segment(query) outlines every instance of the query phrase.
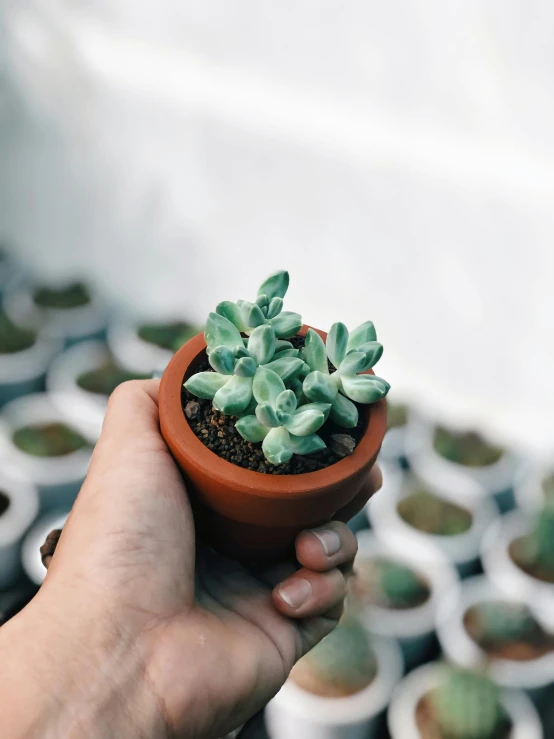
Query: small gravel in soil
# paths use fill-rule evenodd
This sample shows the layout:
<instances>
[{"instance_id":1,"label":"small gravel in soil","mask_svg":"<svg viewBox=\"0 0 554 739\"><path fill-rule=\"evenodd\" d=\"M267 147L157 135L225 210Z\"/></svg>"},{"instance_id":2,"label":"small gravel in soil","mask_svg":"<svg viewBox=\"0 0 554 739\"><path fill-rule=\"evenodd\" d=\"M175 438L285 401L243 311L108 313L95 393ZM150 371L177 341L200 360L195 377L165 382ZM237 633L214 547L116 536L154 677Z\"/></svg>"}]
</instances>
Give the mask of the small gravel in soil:
<instances>
[{"instance_id":1,"label":"small gravel in soil","mask_svg":"<svg viewBox=\"0 0 554 739\"><path fill-rule=\"evenodd\" d=\"M182 408L191 428L202 443L222 458L245 469L269 474L284 475L302 474L323 469L337 462L352 452L362 436L365 429L362 419L356 428L348 430L348 434L340 427L328 420L318 432L329 447L311 455L301 456L294 455L289 462L281 465L272 465L265 459L261 443L250 443L243 439L235 428L236 417L224 415L213 408L211 400L197 398L183 387L182 394ZM294 337L291 341L297 348L303 345L303 337ZM204 371L211 369L207 360L197 370ZM331 437L342 437L337 440Z\"/></svg>"}]
</instances>

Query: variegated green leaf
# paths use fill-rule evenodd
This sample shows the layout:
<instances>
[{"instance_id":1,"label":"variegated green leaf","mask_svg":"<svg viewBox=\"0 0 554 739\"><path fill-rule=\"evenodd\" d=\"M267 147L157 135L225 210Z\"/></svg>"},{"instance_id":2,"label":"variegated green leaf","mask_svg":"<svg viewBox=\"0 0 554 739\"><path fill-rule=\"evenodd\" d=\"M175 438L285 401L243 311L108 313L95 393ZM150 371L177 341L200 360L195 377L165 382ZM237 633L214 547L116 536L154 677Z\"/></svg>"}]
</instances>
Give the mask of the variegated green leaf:
<instances>
[{"instance_id":1,"label":"variegated green leaf","mask_svg":"<svg viewBox=\"0 0 554 739\"><path fill-rule=\"evenodd\" d=\"M235 427L242 437L247 441L253 443L261 442L268 433L269 429L258 421L255 415L248 415L241 418L236 422Z\"/></svg>"},{"instance_id":2,"label":"variegated green leaf","mask_svg":"<svg viewBox=\"0 0 554 739\"><path fill-rule=\"evenodd\" d=\"M343 323L337 322L330 327L326 342L327 355L334 367L338 369L345 356L349 335L347 327Z\"/></svg>"},{"instance_id":3,"label":"variegated green leaf","mask_svg":"<svg viewBox=\"0 0 554 739\"><path fill-rule=\"evenodd\" d=\"M381 357L383 353L383 347L381 343L374 341L376 342L367 342L361 345L358 350L366 355L366 362L367 366L366 369L370 369L378 362Z\"/></svg>"},{"instance_id":4,"label":"variegated green leaf","mask_svg":"<svg viewBox=\"0 0 554 739\"><path fill-rule=\"evenodd\" d=\"M279 396L277 397L275 405L276 409L285 413L291 413L295 411L297 406L297 400L295 395L292 390L288 389L279 394Z\"/></svg>"},{"instance_id":5,"label":"variegated green leaf","mask_svg":"<svg viewBox=\"0 0 554 739\"><path fill-rule=\"evenodd\" d=\"M248 356L249 357L243 357L238 360L235 365L234 374L245 377L252 377L255 375L257 368L257 363L253 358Z\"/></svg>"},{"instance_id":6,"label":"variegated green leaf","mask_svg":"<svg viewBox=\"0 0 554 739\"><path fill-rule=\"evenodd\" d=\"M307 409L302 412L294 414L286 425L285 428L292 434L299 436L305 436L318 430L323 424L325 420L325 416L321 411L312 409Z\"/></svg>"},{"instance_id":7,"label":"variegated green leaf","mask_svg":"<svg viewBox=\"0 0 554 739\"><path fill-rule=\"evenodd\" d=\"M244 357L248 357L250 356L248 351L246 347L242 342L241 344L236 347L235 346L234 354L237 359Z\"/></svg>"},{"instance_id":8,"label":"variegated green leaf","mask_svg":"<svg viewBox=\"0 0 554 739\"><path fill-rule=\"evenodd\" d=\"M284 357L270 362L264 366L279 375L284 382L289 382L291 379L300 374L305 364L301 359L292 357Z\"/></svg>"},{"instance_id":9,"label":"variegated green leaf","mask_svg":"<svg viewBox=\"0 0 554 739\"><path fill-rule=\"evenodd\" d=\"M216 313L211 312L206 323L205 334L206 342L210 351L219 346L226 346L234 351L236 347L242 345L242 338L238 329L230 320L223 316Z\"/></svg>"},{"instance_id":10,"label":"variegated green leaf","mask_svg":"<svg viewBox=\"0 0 554 739\"><path fill-rule=\"evenodd\" d=\"M272 319L276 317L282 311L283 305L283 299L280 297L273 297L270 302L267 309L267 315L266 313L268 319Z\"/></svg>"},{"instance_id":11,"label":"variegated green leaf","mask_svg":"<svg viewBox=\"0 0 554 739\"><path fill-rule=\"evenodd\" d=\"M255 398L258 403L263 403L268 402L274 405L279 394L286 389L283 381L279 375L271 369L264 367L259 367L254 378L253 385L253 393Z\"/></svg>"},{"instance_id":12,"label":"variegated green leaf","mask_svg":"<svg viewBox=\"0 0 554 739\"><path fill-rule=\"evenodd\" d=\"M324 420L326 421L329 416L332 407L330 403L316 402L312 402L299 406L295 412L295 414L303 413L307 410L318 410L324 414Z\"/></svg>"},{"instance_id":13,"label":"variegated green leaf","mask_svg":"<svg viewBox=\"0 0 554 739\"><path fill-rule=\"evenodd\" d=\"M360 372L363 372L370 368L368 364L370 360L368 360L367 355L362 352L356 351L352 351L345 357L339 368L339 372L342 378L346 376L353 376Z\"/></svg>"},{"instance_id":14,"label":"variegated green leaf","mask_svg":"<svg viewBox=\"0 0 554 739\"><path fill-rule=\"evenodd\" d=\"M275 408L269 403L261 403L256 408L255 413L258 420L267 427L272 428L282 425L277 415Z\"/></svg>"},{"instance_id":15,"label":"variegated green leaf","mask_svg":"<svg viewBox=\"0 0 554 739\"><path fill-rule=\"evenodd\" d=\"M223 301L216 306L216 313L226 318L234 324L239 331L244 331L246 327L242 319L239 306L231 301Z\"/></svg>"},{"instance_id":16,"label":"variegated green leaf","mask_svg":"<svg viewBox=\"0 0 554 739\"><path fill-rule=\"evenodd\" d=\"M284 298L289 286L289 273L286 271L278 271L266 279L261 285L258 291L258 294L266 294L271 299L275 297Z\"/></svg>"},{"instance_id":17,"label":"variegated green leaf","mask_svg":"<svg viewBox=\"0 0 554 739\"><path fill-rule=\"evenodd\" d=\"M267 364L272 358L275 350L276 340L275 333L273 329L268 323L255 328L249 338L247 347L250 354L259 364Z\"/></svg>"},{"instance_id":18,"label":"variegated green leaf","mask_svg":"<svg viewBox=\"0 0 554 739\"><path fill-rule=\"evenodd\" d=\"M218 346L211 351L209 357L209 362L211 366L215 371L225 375L229 375L233 374L235 366L235 358L234 353L228 346Z\"/></svg>"},{"instance_id":19,"label":"variegated green leaf","mask_svg":"<svg viewBox=\"0 0 554 739\"><path fill-rule=\"evenodd\" d=\"M301 437L290 434L290 443L294 454L305 455L313 453L322 449L326 448L326 444L316 433Z\"/></svg>"},{"instance_id":20,"label":"variegated green leaf","mask_svg":"<svg viewBox=\"0 0 554 739\"><path fill-rule=\"evenodd\" d=\"M241 304L240 309L241 317L246 326L250 328L254 328L263 325L265 322L265 317L261 309L257 304L245 301Z\"/></svg>"},{"instance_id":21,"label":"variegated green leaf","mask_svg":"<svg viewBox=\"0 0 554 739\"><path fill-rule=\"evenodd\" d=\"M268 306L270 302L270 297L266 294L259 294L256 299L255 303L261 307L262 309Z\"/></svg>"},{"instance_id":22,"label":"variegated green leaf","mask_svg":"<svg viewBox=\"0 0 554 739\"><path fill-rule=\"evenodd\" d=\"M271 429L263 441L262 447L265 457L270 463L275 465L282 464L290 460L293 453L290 441L290 436L287 430L283 427Z\"/></svg>"},{"instance_id":23,"label":"variegated green leaf","mask_svg":"<svg viewBox=\"0 0 554 739\"><path fill-rule=\"evenodd\" d=\"M363 344L372 341L376 341L377 337L374 325L372 321L367 321L359 326L350 333L346 349L347 353L351 351L356 350Z\"/></svg>"},{"instance_id":24,"label":"variegated green leaf","mask_svg":"<svg viewBox=\"0 0 554 739\"><path fill-rule=\"evenodd\" d=\"M302 356L304 360L309 366L312 371L318 371L325 374L329 374L326 350L323 340L319 334L311 328L306 334L304 347L302 351Z\"/></svg>"},{"instance_id":25,"label":"variegated green leaf","mask_svg":"<svg viewBox=\"0 0 554 739\"><path fill-rule=\"evenodd\" d=\"M284 311L272 319L272 325L278 338L289 338L295 336L300 330L302 326L302 320L299 314L287 311Z\"/></svg>"},{"instance_id":26,"label":"variegated green leaf","mask_svg":"<svg viewBox=\"0 0 554 739\"><path fill-rule=\"evenodd\" d=\"M352 401L339 392L333 401L330 412L330 418L338 425L345 428L354 428L358 423L358 418L359 416L357 408Z\"/></svg>"},{"instance_id":27,"label":"variegated green leaf","mask_svg":"<svg viewBox=\"0 0 554 739\"><path fill-rule=\"evenodd\" d=\"M250 415L255 415L255 411L258 404L254 397L252 397L249 403L244 410L239 412L235 415L240 418Z\"/></svg>"},{"instance_id":28,"label":"variegated green leaf","mask_svg":"<svg viewBox=\"0 0 554 739\"><path fill-rule=\"evenodd\" d=\"M242 412L249 405L252 395L252 389L253 381L251 377L243 377L236 375L232 375L229 380L215 395L213 399L213 404L216 409L227 415L235 415Z\"/></svg>"},{"instance_id":29,"label":"variegated green leaf","mask_svg":"<svg viewBox=\"0 0 554 739\"><path fill-rule=\"evenodd\" d=\"M297 405L299 406L306 402L306 397L303 391L303 380L299 378L293 378L289 383L291 389L294 393L297 399Z\"/></svg>"},{"instance_id":30,"label":"variegated green leaf","mask_svg":"<svg viewBox=\"0 0 554 739\"><path fill-rule=\"evenodd\" d=\"M303 389L304 393L308 399L314 402L332 403L332 402L338 391L338 386L334 375L325 374L316 370L308 374L303 383Z\"/></svg>"},{"instance_id":31,"label":"variegated green leaf","mask_svg":"<svg viewBox=\"0 0 554 739\"><path fill-rule=\"evenodd\" d=\"M200 372L190 377L184 384L185 388L190 392L197 397L207 399L212 399L215 395L228 381L230 377L226 375L222 375L214 372Z\"/></svg>"},{"instance_id":32,"label":"variegated green leaf","mask_svg":"<svg viewBox=\"0 0 554 739\"><path fill-rule=\"evenodd\" d=\"M275 351L278 352L284 350L292 349L293 347L292 343L286 340L282 339L277 339L276 343L276 347Z\"/></svg>"},{"instance_id":33,"label":"variegated green leaf","mask_svg":"<svg viewBox=\"0 0 554 739\"><path fill-rule=\"evenodd\" d=\"M299 357L300 353L300 349L291 348L289 349L284 349L281 351L276 352L273 356L273 360L281 359L287 357Z\"/></svg>"},{"instance_id":34,"label":"variegated green leaf","mask_svg":"<svg viewBox=\"0 0 554 739\"><path fill-rule=\"evenodd\" d=\"M353 401L366 404L371 404L386 396L390 388L389 383L382 379L373 375L358 375L351 377L342 377L342 385L344 394Z\"/></svg>"}]
</instances>

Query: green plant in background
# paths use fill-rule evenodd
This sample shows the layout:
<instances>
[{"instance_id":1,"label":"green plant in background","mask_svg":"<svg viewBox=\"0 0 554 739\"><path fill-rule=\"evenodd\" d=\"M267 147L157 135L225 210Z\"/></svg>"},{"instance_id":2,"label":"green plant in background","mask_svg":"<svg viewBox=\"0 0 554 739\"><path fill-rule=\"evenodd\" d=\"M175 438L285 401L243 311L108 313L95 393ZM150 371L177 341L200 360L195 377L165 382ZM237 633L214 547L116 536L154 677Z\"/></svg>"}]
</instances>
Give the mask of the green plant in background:
<instances>
[{"instance_id":1,"label":"green plant in background","mask_svg":"<svg viewBox=\"0 0 554 739\"><path fill-rule=\"evenodd\" d=\"M115 362L113 358L109 358L101 367L80 374L77 379L77 385L88 392L108 396L113 392L118 385L126 381L136 379L147 379L150 375L135 373L126 370L122 368Z\"/></svg>"},{"instance_id":2,"label":"green plant in background","mask_svg":"<svg viewBox=\"0 0 554 739\"><path fill-rule=\"evenodd\" d=\"M459 432L439 426L435 429L434 440L434 448L441 456L450 461L469 467L482 467L490 465L500 460L504 453L504 449L489 443L479 434L475 432Z\"/></svg>"},{"instance_id":3,"label":"green plant in background","mask_svg":"<svg viewBox=\"0 0 554 739\"><path fill-rule=\"evenodd\" d=\"M397 508L399 515L409 524L415 528L429 534L445 536L459 535L468 530L472 524L472 514L466 509L436 495L420 485L398 503Z\"/></svg>"},{"instance_id":4,"label":"green plant in background","mask_svg":"<svg viewBox=\"0 0 554 739\"><path fill-rule=\"evenodd\" d=\"M425 601L429 595L429 589L411 568L390 560L381 560L378 567L379 577L379 586L386 598L391 608L408 608Z\"/></svg>"},{"instance_id":5,"label":"green plant in background","mask_svg":"<svg viewBox=\"0 0 554 739\"><path fill-rule=\"evenodd\" d=\"M63 310L81 307L91 302L90 292L85 284L81 282L75 282L60 288L38 287L33 294L33 301L38 307Z\"/></svg>"},{"instance_id":6,"label":"green plant in background","mask_svg":"<svg viewBox=\"0 0 554 739\"><path fill-rule=\"evenodd\" d=\"M0 312L0 354L11 354L26 350L33 346L36 340L36 334L34 331L19 327L12 323L12 322L5 313Z\"/></svg>"},{"instance_id":7,"label":"green plant in background","mask_svg":"<svg viewBox=\"0 0 554 739\"><path fill-rule=\"evenodd\" d=\"M149 323L141 325L138 330L138 336L145 341L167 350L175 352L185 343L196 334L198 333L198 329L182 321L176 321L168 323Z\"/></svg>"},{"instance_id":8,"label":"green plant in background","mask_svg":"<svg viewBox=\"0 0 554 739\"><path fill-rule=\"evenodd\" d=\"M390 402L389 399L387 407L387 429L400 428L406 426L408 419L408 408L403 404L395 404Z\"/></svg>"},{"instance_id":9,"label":"green plant in background","mask_svg":"<svg viewBox=\"0 0 554 739\"><path fill-rule=\"evenodd\" d=\"M542 488L544 496L546 502L550 504L554 504L554 472L545 477L542 481Z\"/></svg>"},{"instance_id":10,"label":"green plant in background","mask_svg":"<svg viewBox=\"0 0 554 739\"><path fill-rule=\"evenodd\" d=\"M299 314L282 311L283 299L289 284L288 272L278 272L267 279L261 286L255 303L226 301L218 305L215 313L210 313L205 328L208 361L213 371L203 371L191 376L183 385L195 397L211 400L215 409L225 414L239 417L236 428L243 437L252 443L263 442L263 452L271 464L280 464L290 459L293 454L309 454L327 446L315 433L329 417L337 424L347 428L354 428L358 423L358 409L355 403L369 404L383 398L389 390L388 382L372 375L360 375L374 365L382 355L383 347L377 342L373 323L367 321L350 334L344 324L338 323L331 327L326 347L318 333L310 329L300 350L287 340L298 333L303 323ZM337 370L330 374L327 357ZM255 386L261 390L254 393Z\"/></svg>"},{"instance_id":11,"label":"green plant in background","mask_svg":"<svg viewBox=\"0 0 554 739\"><path fill-rule=\"evenodd\" d=\"M514 603L507 601L489 601L482 603L475 607L478 627L482 638L484 642L510 642L524 639L536 630L536 622L528 608L524 604Z\"/></svg>"},{"instance_id":12,"label":"green plant in background","mask_svg":"<svg viewBox=\"0 0 554 739\"><path fill-rule=\"evenodd\" d=\"M545 506L536 517L534 525L529 533L516 542L517 544L516 550L519 559L528 565L534 566L554 575L554 503Z\"/></svg>"},{"instance_id":13,"label":"green plant in background","mask_svg":"<svg viewBox=\"0 0 554 739\"><path fill-rule=\"evenodd\" d=\"M82 449L88 445L87 440L75 430L65 424L57 423L38 424L28 425L16 430L13 435L14 444L23 451L31 455L41 457L60 457Z\"/></svg>"},{"instance_id":14,"label":"green plant in background","mask_svg":"<svg viewBox=\"0 0 554 739\"><path fill-rule=\"evenodd\" d=\"M444 679L431 695L435 719L443 739L493 739L504 718L504 713L500 704L498 687L483 674L461 669L449 668Z\"/></svg>"}]
</instances>

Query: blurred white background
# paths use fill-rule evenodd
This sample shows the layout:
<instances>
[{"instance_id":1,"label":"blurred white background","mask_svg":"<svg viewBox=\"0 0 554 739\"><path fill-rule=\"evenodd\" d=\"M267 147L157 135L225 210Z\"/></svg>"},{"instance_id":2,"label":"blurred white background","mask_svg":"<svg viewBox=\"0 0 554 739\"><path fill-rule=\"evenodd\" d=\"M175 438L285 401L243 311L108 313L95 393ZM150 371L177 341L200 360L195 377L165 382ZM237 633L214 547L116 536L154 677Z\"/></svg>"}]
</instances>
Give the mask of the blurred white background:
<instances>
[{"instance_id":1,"label":"blurred white background","mask_svg":"<svg viewBox=\"0 0 554 739\"><path fill-rule=\"evenodd\" d=\"M199 322L220 299L248 298L270 270L288 268L292 277L287 307L300 311L307 322L324 329L338 319L352 326L371 317L386 348L379 372L392 382L396 397L413 396L423 408L460 423L478 422L496 437L546 456L554 448L554 289L554 97L554 6L546 1L498 0L291 1L109 0L4 0L0 1L2 93L0 108L0 235L40 271L47 274L82 272L96 279L109 296L137 310L162 311L176 306Z\"/></svg>"}]
</instances>

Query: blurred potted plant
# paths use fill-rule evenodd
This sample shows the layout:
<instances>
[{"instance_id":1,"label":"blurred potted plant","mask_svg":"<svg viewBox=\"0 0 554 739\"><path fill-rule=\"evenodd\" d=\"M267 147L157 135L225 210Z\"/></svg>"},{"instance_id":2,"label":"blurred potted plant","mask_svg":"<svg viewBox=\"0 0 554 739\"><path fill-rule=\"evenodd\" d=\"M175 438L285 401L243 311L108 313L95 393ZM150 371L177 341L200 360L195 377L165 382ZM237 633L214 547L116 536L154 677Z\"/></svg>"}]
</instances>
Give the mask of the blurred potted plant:
<instances>
[{"instance_id":1,"label":"blurred potted plant","mask_svg":"<svg viewBox=\"0 0 554 739\"><path fill-rule=\"evenodd\" d=\"M383 399L390 385L369 371L383 353L370 320L350 333L342 322L332 325L325 344L325 334L303 326L299 314L281 310L289 279L287 272L278 272L262 283L255 301L224 302L208 318L205 334L196 336L176 353L162 377L159 396L161 432L185 476L196 507L196 521L204 537L214 546L236 557L280 557L291 551L295 537L304 528L322 524L336 516L348 518L361 508L366 496L362 488L379 450L386 426L386 407Z\"/></svg>"},{"instance_id":2,"label":"blurred potted plant","mask_svg":"<svg viewBox=\"0 0 554 739\"><path fill-rule=\"evenodd\" d=\"M201 330L178 318L169 318L165 320L134 320L122 318L113 322L108 329L108 344L115 359L121 367L134 372L138 371L146 374L165 369L170 360L177 350Z\"/></svg>"},{"instance_id":3,"label":"blurred potted plant","mask_svg":"<svg viewBox=\"0 0 554 739\"><path fill-rule=\"evenodd\" d=\"M50 334L63 340L67 346L86 339L104 338L107 324L107 311L101 300L87 284L78 282L67 282L45 283L20 286L12 291L7 292L4 302L5 311L16 325L32 329L46 328Z\"/></svg>"},{"instance_id":4,"label":"blurred potted plant","mask_svg":"<svg viewBox=\"0 0 554 739\"><path fill-rule=\"evenodd\" d=\"M550 466L534 465L536 466L530 466L520 475L515 487L515 497L517 506L526 511L533 512L542 508L545 504L554 505L554 469Z\"/></svg>"},{"instance_id":5,"label":"blurred potted plant","mask_svg":"<svg viewBox=\"0 0 554 739\"><path fill-rule=\"evenodd\" d=\"M24 272L19 262L15 259L10 252L4 245L0 244L0 298L2 298L7 291L14 289L17 285L21 284L24 279Z\"/></svg>"},{"instance_id":6,"label":"blurred potted plant","mask_svg":"<svg viewBox=\"0 0 554 739\"><path fill-rule=\"evenodd\" d=\"M358 534L358 553L354 564L355 574L352 587L361 606L361 616L371 632L397 639L402 649L405 663L409 669L421 663L433 648L437 607L445 593L457 592L458 580L455 570L439 550L429 546L414 554L414 548L419 549L425 545L410 545L410 550L394 548L382 542L371 532L365 531Z\"/></svg>"},{"instance_id":7,"label":"blurred potted plant","mask_svg":"<svg viewBox=\"0 0 554 739\"><path fill-rule=\"evenodd\" d=\"M379 718L386 707L393 689L402 676L402 657L395 641L370 635L354 612L349 609L335 630L296 664L284 686L266 708L266 722L270 739L369 739L377 734Z\"/></svg>"},{"instance_id":8,"label":"blurred potted plant","mask_svg":"<svg viewBox=\"0 0 554 739\"><path fill-rule=\"evenodd\" d=\"M62 507L70 508L86 475L95 439L86 437L81 430L67 423L66 419L56 408L48 394L38 393L14 400L3 408L0 419L0 459L9 460L39 489L41 511Z\"/></svg>"},{"instance_id":9,"label":"blurred potted plant","mask_svg":"<svg viewBox=\"0 0 554 739\"><path fill-rule=\"evenodd\" d=\"M75 423L93 437L99 437L109 396L117 386L123 382L134 379L145 379L149 377L149 373L132 372L120 366L104 343L96 341L86 341L68 349L55 360L48 372L46 386L54 403L62 415L68 420Z\"/></svg>"},{"instance_id":10,"label":"blurred potted plant","mask_svg":"<svg viewBox=\"0 0 554 739\"><path fill-rule=\"evenodd\" d=\"M371 500L367 508L369 518L376 535L384 541L389 541L391 545L405 548L413 543L426 543L439 548L456 567L460 575L464 576L478 569L481 539L485 530L497 514L493 505L475 486L471 490L467 481L465 486L466 496L461 500L449 490L425 484L412 475L404 475L397 469L386 468L384 472L384 485L378 496Z\"/></svg>"},{"instance_id":11,"label":"blurred potted plant","mask_svg":"<svg viewBox=\"0 0 554 739\"><path fill-rule=\"evenodd\" d=\"M444 594L437 616L437 631L443 651L452 662L466 668L487 667L490 675L496 683L504 687L524 689L534 700L539 700L544 693L554 682L554 635L534 603L525 603L514 593L506 594L497 589L486 576L478 576L465 581L458 593L453 592Z\"/></svg>"},{"instance_id":12,"label":"blurred potted plant","mask_svg":"<svg viewBox=\"0 0 554 739\"><path fill-rule=\"evenodd\" d=\"M409 458L418 453L423 440L418 435L409 433L409 427L417 416L414 411L408 404L399 401L393 402L387 397L387 431L380 452L379 459L386 464L399 465L405 469L409 466Z\"/></svg>"},{"instance_id":13,"label":"blurred potted plant","mask_svg":"<svg viewBox=\"0 0 554 739\"><path fill-rule=\"evenodd\" d=\"M69 514L69 509L60 509L52 511L41 516L25 537L22 548L21 557L24 570L29 579L36 585L41 585L46 575L47 570L42 560L41 549L48 536L54 532L63 530L64 526Z\"/></svg>"},{"instance_id":14,"label":"blurred potted plant","mask_svg":"<svg viewBox=\"0 0 554 739\"><path fill-rule=\"evenodd\" d=\"M473 430L459 430L440 425L435 425L420 417L409 427L409 436L418 442L409 455L409 463L418 476L427 483L432 482L442 487L449 488L456 493L463 493L466 479L476 482L484 493L494 498L501 512L509 511L514 505L514 485L520 463L516 456L502 447L488 441L479 433Z\"/></svg>"},{"instance_id":15,"label":"blurred potted plant","mask_svg":"<svg viewBox=\"0 0 554 739\"><path fill-rule=\"evenodd\" d=\"M21 571L20 556L20 548L23 537L37 516L39 505L38 492L34 486L13 472L6 471L5 466L0 473L0 590L12 585L17 579Z\"/></svg>"},{"instance_id":16,"label":"blurred potted plant","mask_svg":"<svg viewBox=\"0 0 554 739\"><path fill-rule=\"evenodd\" d=\"M544 739L539 717L533 705L522 691L499 690L492 681L480 673L454 668L438 663L430 663L417 669L404 678L393 695L388 714L388 722L391 739Z\"/></svg>"}]
</instances>

